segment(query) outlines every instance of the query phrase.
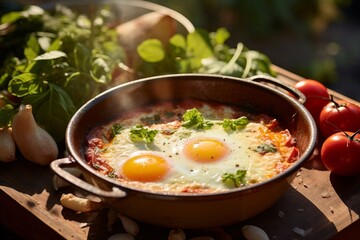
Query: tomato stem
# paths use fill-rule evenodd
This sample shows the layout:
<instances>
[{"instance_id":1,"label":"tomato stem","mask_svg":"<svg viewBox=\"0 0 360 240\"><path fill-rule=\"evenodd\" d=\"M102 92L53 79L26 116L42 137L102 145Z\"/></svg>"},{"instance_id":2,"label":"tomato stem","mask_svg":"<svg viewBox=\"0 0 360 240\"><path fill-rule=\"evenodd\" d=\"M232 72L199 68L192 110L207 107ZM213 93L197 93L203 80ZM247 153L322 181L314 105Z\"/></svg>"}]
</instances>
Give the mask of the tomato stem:
<instances>
[{"instance_id":1,"label":"tomato stem","mask_svg":"<svg viewBox=\"0 0 360 240\"><path fill-rule=\"evenodd\" d=\"M336 109L340 109L338 108L346 106L346 104L339 104L336 100L335 102L334 95L332 94L330 94L330 99L328 100L334 104Z\"/></svg>"},{"instance_id":2,"label":"tomato stem","mask_svg":"<svg viewBox=\"0 0 360 240\"><path fill-rule=\"evenodd\" d=\"M354 141L355 136L360 133L360 129L359 129L350 136L349 135L345 133L349 138L350 140Z\"/></svg>"}]
</instances>

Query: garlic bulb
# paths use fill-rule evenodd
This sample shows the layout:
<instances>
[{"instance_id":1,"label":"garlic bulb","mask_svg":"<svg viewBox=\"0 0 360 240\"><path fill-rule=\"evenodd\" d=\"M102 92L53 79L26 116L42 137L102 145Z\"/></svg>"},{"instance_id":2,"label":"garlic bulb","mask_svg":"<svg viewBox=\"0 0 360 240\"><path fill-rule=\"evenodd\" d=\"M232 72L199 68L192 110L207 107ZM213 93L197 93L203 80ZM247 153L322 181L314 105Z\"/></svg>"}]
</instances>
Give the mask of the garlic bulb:
<instances>
[{"instance_id":1,"label":"garlic bulb","mask_svg":"<svg viewBox=\"0 0 360 240\"><path fill-rule=\"evenodd\" d=\"M244 236L247 240L269 240L269 238L264 230L257 226L253 225L246 225L242 227L242 232Z\"/></svg>"},{"instance_id":2,"label":"garlic bulb","mask_svg":"<svg viewBox=\"0 0 360 240\"><path fill-rule=\"evenodd\" d=\"M40 165L47 165L57 158L58 154L58 147L55 141L49 133L45 130L37 125L32 113L32 105L21 105L18 112L14 117L12 123L13 135L16 145L19 149L21 153L27 160L31 161Z\"/></svg>"},{"instance_id":3,"label":"garlic bulb","mask_svg":"<svg viewBox=\"0 0 360 240\"><path fill-rule=\"evenodd\" d=\"M0 155L0 161L5 162L10 162L15 160L16 147L12 134L12 128L1 128L0 131L0 150L1 148Z\"/></svg>"}]
</instances>

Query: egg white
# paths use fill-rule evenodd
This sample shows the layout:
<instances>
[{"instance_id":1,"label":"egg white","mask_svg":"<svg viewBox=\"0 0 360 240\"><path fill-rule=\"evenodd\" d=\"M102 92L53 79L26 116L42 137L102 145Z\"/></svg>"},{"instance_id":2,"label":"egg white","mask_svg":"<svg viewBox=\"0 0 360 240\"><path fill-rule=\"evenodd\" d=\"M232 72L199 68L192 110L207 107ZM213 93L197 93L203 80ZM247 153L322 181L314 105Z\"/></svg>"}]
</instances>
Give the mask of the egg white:
<instances>
[{"instance_id":1,"label":"egg white","mask_svg":"<svg viewBox=\"0 0 360 240\"><path fill-rule=\"evenodd\" d=\"M134 154L138 154L145 151L157 155L161 155L168 163L171 169L169 173L166 177L156 182L136 183L144 188L153 190L160 189L168 191L177 191L187 187L194 188L211 189L212 192L227 190L227 187L221 182L221 176L225 173L234 173L239 169L243 169L247 171L245 180L252 183L262 181L274 175L274 167L277 161L281 161L282 159L279 153L275 153L268 157L265 157L254 151L255 147L262 143L260 139L256 137L256 131L264 126L259 123L254 123L250 122L245 128L234 131L225 131L222 126L216 123L209 129L203 130L196 130L180 127L172 134L162 134L161 131L157 134L153 143L135 143L130 140L130 129L124 129L121 134L117 135L102 153L102 157L107 160L109 165L113 167L116 173L121 173L121 168L125 161ZM201 139L204 138L212 138L217 139L225 144L229 150L229 154L223 158L213 162L205 163L200 163L186 157L183 151L184 146L192 139ZM152 128L159 128L155 124ZM128 182L130 185L135 183Z\"/></svg>"}]
</instances>

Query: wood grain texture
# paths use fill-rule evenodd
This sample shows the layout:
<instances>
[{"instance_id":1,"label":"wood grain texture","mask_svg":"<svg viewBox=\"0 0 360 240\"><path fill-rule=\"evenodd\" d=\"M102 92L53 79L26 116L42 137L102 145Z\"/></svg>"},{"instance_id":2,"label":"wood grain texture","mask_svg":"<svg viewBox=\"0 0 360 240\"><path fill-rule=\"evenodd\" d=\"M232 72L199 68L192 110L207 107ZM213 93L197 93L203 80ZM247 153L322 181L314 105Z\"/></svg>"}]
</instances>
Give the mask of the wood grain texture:
<instances>
[{"instance_id":1,"label":"wood grain texture","mask_svg":"<svg viewBox=\"0 0 360 240\"><path fill-rule=\"evenodd\" d=\"M256 225L264 229L271 239L350 239L354 236L359 236L360 226L360 176L344 178L338 177L325 170L317 154L304 165L295 178L287 192L270 208L257 216L240 223L215 229L184 230L188 237L205 236L212 236L216 239L225 239L229 236L233 239L244 239L241 232L241 227L246 224ZM42 167L20 159L10 164L0 163L0 223L10 229L23 239L105 239L112 234L124 231L118 219L110 229L108 225L108 217L113 212L107 208L96 212L79 214L64 208L60 205L60 197L62 193L77 192L71 187L64 188L58 191L53 190L52 178L53 174L48 167ZM170 229L161 228L140 223L141 239L167 239ZM278 67L274 66L279 75L278 79L292 85L303 78ZM356 104L360 103L332 91L337 98L346 99ZM303 232L304 237L295 232L296 229Z\"/></svg>"}]
</instances>

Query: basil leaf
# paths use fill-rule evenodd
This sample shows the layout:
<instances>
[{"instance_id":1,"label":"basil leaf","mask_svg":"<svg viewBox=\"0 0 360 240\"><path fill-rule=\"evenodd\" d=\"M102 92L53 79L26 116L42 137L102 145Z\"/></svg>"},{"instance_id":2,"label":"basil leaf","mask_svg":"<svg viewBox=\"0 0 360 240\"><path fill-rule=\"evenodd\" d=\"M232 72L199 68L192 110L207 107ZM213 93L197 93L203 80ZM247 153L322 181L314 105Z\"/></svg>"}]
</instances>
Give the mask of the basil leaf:
<instances>
[{"instance_id":1,"label":"basil leaf","mask_svg":"<svg viewBox=\"0 0 360 240\"><path fill-rule=\"evenodd\" d=\"M43 89L39 80L39 76L37 74L29 73L24 73L14 77L9 83L8 87L8 91L12 93L14 95L18 97L22 97L33 94L39 93Z\"/></svg>"},{"instance_id":2,"label":"basil leaf","mask_svg":"<svg viewBox=\"0 0 360 240\"><path fill-rule=\"evenodd\" d=\"M179 34L176 34L170 38L169 43L174 47L178 49L180 49L184 51L186 50L186 40L184 36Z\"/></svg>"},{"instance_id":3,"label":"basil leaf","mask_svg":"<svg viewBox=\"0 0 360 240\"><path fill-rule=\"evenodd\" d=\"M11 23L15 22L20 19L24 17L23 16L21 12L10 12L6 14L1 17L1 23Z\"/></svg>"},{"instance_id":4,"label":"basil leaf","mask_svg":"<svg viewBox=\"0 0 360 240\"><path fill-rule=\"evenodd\" d=\"M67 57L67 56L64 52L55 50L48 52L38 56L35 59L34 57L34 61L50 60L59 59L57 58Z\"/></svg>"},{"instance_id":5,"label":"basil leaf","mask_svg":"<svg viewBox=\"0 0 360 240\"><path fill-rule=\"evenodd\" d=\"M27 42L27 46L24 50L24 54L27 60L30 61L36 58L39 54L41 49L37 39L35 35L36 34L31 34Z\"/></svg>"},{"instance_id":6,"label":"basil leaf","mask_svg":"<svg viewBox=\"0 0 360 240\"><path fill-rule=\"evenodd\" d=\"M200 61L201 59L210 57L214 56L213 48L207 33L205 30L199 29L198 30L188 34L187 39L187 50L192 53L194 58Z\"/></svg>"},{"instance_id":7,"label":"basil leaf","mask_svg":"<svg viewBox=\"0 0 360 240\"><path fill-rule=\"evenodd\" d=\"M111 80L111 71L110 67L106 61L102 58L96 58L93 62L91 68L91 75L94 79L95 81L100 83L105 84Z\"/></svg>"},{"instance_id":8,"label":"basil leaf","mask_svg":"<svg viewBox=\"0 0 360 240\"><path fill-rule=\"evenodd\" d=\"M165 56L165 52L162 44L160 40L156 39L148 39L143 42L137 47L137 51L141 58L145 61L152 63L160 62L160 61L164 60Z\"/></svg>"},{"instance_id":9,"label":"basil leaf","mask_svg":"<svg viewBox=\"0 0 360 240\"><path fill-rule=\"evenodd\" d=\"M74 72L67 78L65 83L63 87L65 90L69 95L77 107L79 107L85 103L87 101L93 96L99 93L99 84L94 81L92 77L88 74L81 72Z\"/></svg>"},{"instance_id":10,"label":"basil leaf","mask_svg":"<svg viewBox=\"0 0 360 240\"><path fill-rule=\"evenodd\" d=\"M230 34L226 28L220 28L213 34L213 38L215 42L215 44L223 44L230 38Z\"/></svg>"},{"instance_id":11,"label":"basil leaf","mask_svg":"<svg viewBox=\"0 0 360 240\"><path fill-rule=\"evenodd\" d=\"M64 139L65 135L64 134L68 123L73 114L75 113L76 109L70 97L65 91L55 84L49 83L49 88L44 92L35 95L31 95L27 96L23 99L23 104L32 104L34 117L37 123L42 126L53 136L56 141L60 141Z\"/></svg>"},{"instance_id":12,"label":"basil leaf","mask_svg":"<svg viewBox=\"0 0 360 240\"><path fill-rule=\"evenodd\" d=\"M90 66L89 62L91 61L91 55L92 57L91 49L87 48L86 46L80 43L76 43L75 47L73 51L74 55L73 56L74 58L75 68L79 70L79 71L88 72L90 71Z\"/></svg>"}]
</instances>

